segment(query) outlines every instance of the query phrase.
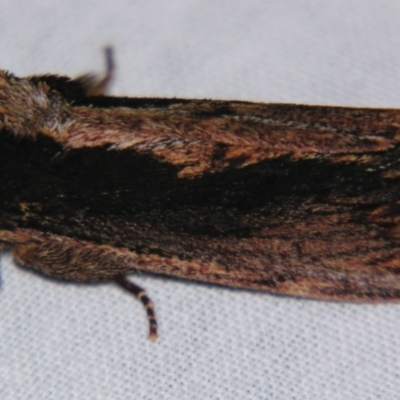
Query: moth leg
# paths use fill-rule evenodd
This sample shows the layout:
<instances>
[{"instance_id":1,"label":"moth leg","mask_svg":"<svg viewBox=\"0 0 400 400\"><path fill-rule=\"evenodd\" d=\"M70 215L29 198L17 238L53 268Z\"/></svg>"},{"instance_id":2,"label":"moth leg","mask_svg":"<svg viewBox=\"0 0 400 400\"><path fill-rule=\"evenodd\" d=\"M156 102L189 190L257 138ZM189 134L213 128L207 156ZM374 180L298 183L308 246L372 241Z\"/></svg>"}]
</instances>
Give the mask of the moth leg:
<instances>
[{"instance_id":1,"label":"moth leg","mask_svg":"<svg viewBox=\"0 0 400 400\"><path fill-rule=\"evenodd\" d=\"M153 304L143 289L127 279L122 271L127 271L132 269L131 265L137 261L131 253L105 245L95 245L91 243L71 239L54 235L44 234L28 230L15 233L0 232L0 251L2 247L2 239L6 246L11 248L14 259L20 265L37 271L51 277L73 281L90 282L114 280L121 286L136 296L145 307L150 326L149 333L149 340L157 340L157 324Z\"/></svg>"},{"instance_id":2,"label":"moth leg","mask_svg":"<svg viewBox=\"0 0 400 400\"><path fill-rule=\"evenodd\" d=\"M123 274L120 274L115 277L115 282L119 285L133 294L141 301L144 306L146 310L149 323L149 340L156 340L158 336L157 331L157 323L153 303L147 295L145 290L139 286L132 282L127 279Z\"/></svg>"},{"instance_id":3,"label":"moth leg","mask_svg":"<svg viewBox=\"0 0 400 400\"><path fill-rule=\"evenodd\" d=\"M104 76L102 77L96 74L89 73L81 76L75 79L83 85L86 90L86 96L97 96L106 94L107 91L114 77L115 71L115 65L112 47L105 47L104 50L106 65L106 70Z\"/></svg>"}]
</instances>

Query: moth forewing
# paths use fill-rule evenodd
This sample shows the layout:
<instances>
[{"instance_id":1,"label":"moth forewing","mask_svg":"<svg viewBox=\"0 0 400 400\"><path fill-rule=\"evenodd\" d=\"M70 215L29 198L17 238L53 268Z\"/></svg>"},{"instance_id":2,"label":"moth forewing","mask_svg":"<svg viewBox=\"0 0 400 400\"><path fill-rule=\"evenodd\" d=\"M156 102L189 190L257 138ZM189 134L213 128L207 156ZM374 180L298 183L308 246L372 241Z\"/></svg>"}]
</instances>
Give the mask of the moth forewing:
<instances>
[{"instance_id":1,"label":"moth forewing","mask_svg":"<svg viewBox=\"0 0 400 400\"><path fill-rule=\"evenodd\" d=\"M241 288L264 290L275 293L333 300L372 301L400 299L400 111L395 109L373 109L203 100L107 97L97 95L109 82L114 68L109 58L107 77L100 79L79 78L75 80L54 75L17 78L6 72L0 72L0 239L2 248L10 248L16 260L24 266L59 279L88 282L114 280L140 298L147 309L151 337L156 338L156 322L151 302L142 289L125 278L128 273L137 270Z\"/></svg>"}]
</instances>

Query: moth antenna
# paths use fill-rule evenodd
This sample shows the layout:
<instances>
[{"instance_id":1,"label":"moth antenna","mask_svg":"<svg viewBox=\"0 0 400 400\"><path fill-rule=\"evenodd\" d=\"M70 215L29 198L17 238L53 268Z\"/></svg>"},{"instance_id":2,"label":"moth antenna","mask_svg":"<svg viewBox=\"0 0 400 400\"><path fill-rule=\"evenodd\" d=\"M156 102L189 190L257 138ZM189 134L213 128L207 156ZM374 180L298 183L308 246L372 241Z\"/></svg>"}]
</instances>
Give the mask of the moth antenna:
<instances>
[{"instance_id":1,"label":"moth antenna","mask_svg":"<svg viewBox=\"0 0 400 400\"><path fill-rule=\"evenodd\" d=\"M141 301L145 308L149 322L149 339L153 341L157 339L158 336L157 331L157 323L153 303L147 295L146 291L142 288L134 283L128 280L124 275L120 274L115 277L115 282L122 287L127 290L131 293L134 294L137 299Z\"/></svg>"},{"instance_id":2,"label":"moth antenna","mask_svg":"<svg viewBox=\"0 0 400 400\"><path fill-rule=\"evenodd\" d=\"M105 95L114 78L115 74L115 70L114 51L111 46L104 47L105 65L105 73L102 77L97 74L90 73L80 76L76 79L85 87L87 96L98 96Z\"/></svg>"},{"instance_id":3,"label":"moth antenna","mask_svg":"<svg viewBox=\"0 0 400 400\"><path fill-rule=\"evenodd\" d=\"M106 61L106 75L105 79L111 80L113 78L115 70L114 53L112 46L108 46L104 48L105 57Z\"/></svg>"},{"instance_id":4,"label":"moth antenna","mask_svg":"<svg viewBox=\"0 0 400 400\"><path fill-rule=\"evenodd\" d=\"M104 48L104 52L106 65L106 71L105 75L101 81L99 83L99 87L100 85L104 93L113 80L115 75L115 70L114 51L112 47L108 46Z\"/></svg>"}]
</instances>

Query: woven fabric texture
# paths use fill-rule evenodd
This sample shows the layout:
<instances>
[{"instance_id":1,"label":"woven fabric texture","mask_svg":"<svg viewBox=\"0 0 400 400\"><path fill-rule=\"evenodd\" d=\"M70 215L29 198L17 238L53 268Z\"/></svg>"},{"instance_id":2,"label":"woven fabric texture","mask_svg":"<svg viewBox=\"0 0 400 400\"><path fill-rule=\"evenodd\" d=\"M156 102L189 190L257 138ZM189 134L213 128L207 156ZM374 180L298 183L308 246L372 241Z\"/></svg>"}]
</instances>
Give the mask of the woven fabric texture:
<instances>
[{"instance_id":1,"label":"woven fabric texture","mask_svg":"<svg viewBox=\"0 0 400 400\"><path fill-rule=\"evenodd\" d=\"M147 322L141 304L114 284L78 285L48 280L17 267L7 253L1 259L0 326L0 398L4 400L29 399L305 399L333 400L398 399L400 376L400 304L340 304L299 299L133 274L131 279L146 288L156 307L160 329L160 340L154 344L147 340ZM2 0L0 7L0 67L21 75L51 72L73 75L92 70L100 70L103 64L101 48L108 43L116 47L117 77L111 92L116 95L237 99L259 101L400 107L400 1L348 0L327 1L285 0L269 2L263 0L229 1L217 0L123 1L52 1Z\"/></svg>"}]
</instances>

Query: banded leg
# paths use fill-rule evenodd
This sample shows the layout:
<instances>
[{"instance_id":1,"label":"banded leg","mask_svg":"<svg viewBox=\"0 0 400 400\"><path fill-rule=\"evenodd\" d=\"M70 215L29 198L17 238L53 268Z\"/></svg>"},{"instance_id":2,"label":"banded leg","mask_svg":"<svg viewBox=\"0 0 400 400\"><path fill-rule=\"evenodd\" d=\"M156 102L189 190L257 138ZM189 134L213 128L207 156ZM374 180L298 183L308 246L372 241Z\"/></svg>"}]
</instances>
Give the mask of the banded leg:
<instances>
[{"instance_id":1,"label":"banded leg","mask_svg":"<svg viewBox=\"0 0 400 400\"><path fill-rule=\"evenodd\" d=\"M149 321L149 340L156 340L158 336L157 331L157 323L153 303L147 295L145 290L139 286L132 282L127 279L124 275L120 274L115 277L115 282L128 291L135 295L142 303L146 309L147 317Z\"/></svg>"}]
</instances>

